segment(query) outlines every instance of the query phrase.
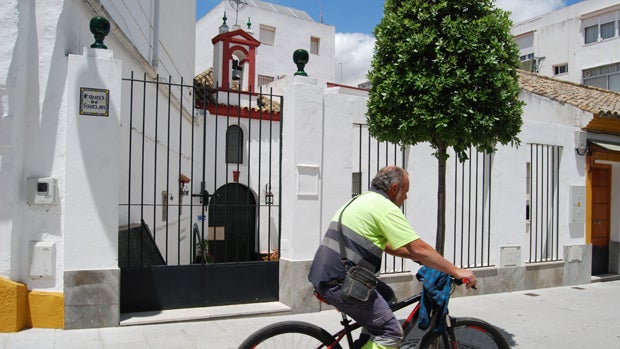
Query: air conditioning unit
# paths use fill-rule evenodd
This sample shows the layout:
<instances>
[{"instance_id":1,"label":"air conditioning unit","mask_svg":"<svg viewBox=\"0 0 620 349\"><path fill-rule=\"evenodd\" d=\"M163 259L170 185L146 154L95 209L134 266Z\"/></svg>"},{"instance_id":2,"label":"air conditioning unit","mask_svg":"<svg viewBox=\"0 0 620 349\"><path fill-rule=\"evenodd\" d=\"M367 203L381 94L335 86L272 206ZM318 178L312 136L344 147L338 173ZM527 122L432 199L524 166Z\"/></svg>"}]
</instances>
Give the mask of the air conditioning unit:
<instances>
[{"instance_id":1,"label":"air conditioning unit","mask_svg":"<svg viewBox=\"0 0 620 349\"><path fill-rule=\"evenodd\" d=\"M529 59L520 62L519 67L521 69L529 72L533 72L534 70L534 61L533 59Z\"/></svg>"},{"instance_id":2,"label":"air conditioning unit","mask_svg":"<svg viewBox=\"0 0 620 349\"><path fill-rule=\"evenodd\" d=\"M589 70L584 70L583 73L583 77L587 78L591 76L591 71Z\"/></svg>"}]
</instances>

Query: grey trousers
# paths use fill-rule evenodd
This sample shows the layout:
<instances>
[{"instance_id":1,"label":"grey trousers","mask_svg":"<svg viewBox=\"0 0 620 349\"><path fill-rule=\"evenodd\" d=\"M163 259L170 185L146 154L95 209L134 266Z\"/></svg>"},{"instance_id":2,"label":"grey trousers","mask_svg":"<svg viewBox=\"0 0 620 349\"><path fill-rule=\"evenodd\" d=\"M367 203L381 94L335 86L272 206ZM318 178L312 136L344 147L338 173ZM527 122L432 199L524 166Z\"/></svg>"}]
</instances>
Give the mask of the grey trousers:
<instances>
[{"instance_id":1,"label":"grey trousers","mask_svg":"<svg viewBox=\"0 0 620 349\"><path fill-rule=\"evenodd\" d=\"M403 337L403 329L390 308L389 303L395 301L394 292L388 285L379 280L379 284L366 302L357 301L343 300L341 294L340 285L322 285L316 290L323 299L329 304L348 315L353 319L362 325L365 330L373 336L372 340L377 344L389 347L398 347Z\"/></svg>"}]
</instances>

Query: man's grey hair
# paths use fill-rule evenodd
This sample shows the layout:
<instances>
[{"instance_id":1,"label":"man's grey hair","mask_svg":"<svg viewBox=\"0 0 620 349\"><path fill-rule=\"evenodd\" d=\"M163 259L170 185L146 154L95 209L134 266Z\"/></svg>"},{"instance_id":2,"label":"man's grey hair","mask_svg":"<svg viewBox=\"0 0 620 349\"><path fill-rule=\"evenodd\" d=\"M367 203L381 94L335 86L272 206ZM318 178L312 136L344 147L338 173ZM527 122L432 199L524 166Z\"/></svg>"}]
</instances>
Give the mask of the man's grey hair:
<instances>
[{"instance_id":1,"label":"man's grey hair","mask_svg":"<svg viewBox=\"0 0 620 349\"><path fill-rule=\"evenodd\" d=\"M389 190L390 186L393 184L397 184L400 186L404 180L405 175L405 171L401 168L396 166L388 166L382 168L377 174L373 180L372 179L371 185L381 190L385 191Z\"/></svg>"}]
</instances>

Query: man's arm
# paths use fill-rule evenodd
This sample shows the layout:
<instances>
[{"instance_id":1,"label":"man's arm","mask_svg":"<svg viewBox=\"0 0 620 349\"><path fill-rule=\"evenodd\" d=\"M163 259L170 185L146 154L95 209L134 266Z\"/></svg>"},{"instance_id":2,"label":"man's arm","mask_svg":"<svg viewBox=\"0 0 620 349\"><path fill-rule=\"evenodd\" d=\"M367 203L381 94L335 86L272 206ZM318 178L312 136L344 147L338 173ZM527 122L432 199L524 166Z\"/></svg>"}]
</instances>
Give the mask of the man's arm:
<instances>
[{"instance_id":1,"label":"man's arm","mask_svg":"<svg viewBox=\"0 0 620 349\"><path fill-rule=\"evenodd\" d=\"M420 238L419 238L398 249L392 249L391 245L388 243L384 252L400 257L407 258L451 275L458 279L468 279L470 282L466 285L468 289L476 285L477 280L473 272L470 270L459 268L454 265L438 253L433 247L429 245Z\"/></svg>"}]
</instances>

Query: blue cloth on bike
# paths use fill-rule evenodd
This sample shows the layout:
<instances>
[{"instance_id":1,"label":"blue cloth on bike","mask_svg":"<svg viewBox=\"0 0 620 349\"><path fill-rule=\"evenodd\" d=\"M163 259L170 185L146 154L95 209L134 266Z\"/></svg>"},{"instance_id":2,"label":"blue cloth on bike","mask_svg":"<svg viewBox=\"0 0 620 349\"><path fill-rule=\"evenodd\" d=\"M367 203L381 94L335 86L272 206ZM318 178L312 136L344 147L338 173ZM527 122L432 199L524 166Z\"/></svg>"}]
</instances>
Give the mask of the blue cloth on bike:
<instances>
[{"instance_id":1,"label":"blue cloth on bike","mask_svg":"<svg viewBox=\"0 0 620 349\"><path fill-rule=\"evenodd\" d=\"M447 274L423 265L416 274L417 279L423 282L422 297L418 324L419 328L426 330L429 326L431 321L430 316L432 309L439 315L437 319L444 319L448 310L448 305L451 289L451 283L450 276ZM446 321L438 321L433 328L433 332L446 332Z\"/></svg>"}]
</instances>

